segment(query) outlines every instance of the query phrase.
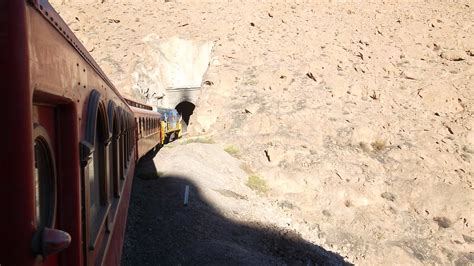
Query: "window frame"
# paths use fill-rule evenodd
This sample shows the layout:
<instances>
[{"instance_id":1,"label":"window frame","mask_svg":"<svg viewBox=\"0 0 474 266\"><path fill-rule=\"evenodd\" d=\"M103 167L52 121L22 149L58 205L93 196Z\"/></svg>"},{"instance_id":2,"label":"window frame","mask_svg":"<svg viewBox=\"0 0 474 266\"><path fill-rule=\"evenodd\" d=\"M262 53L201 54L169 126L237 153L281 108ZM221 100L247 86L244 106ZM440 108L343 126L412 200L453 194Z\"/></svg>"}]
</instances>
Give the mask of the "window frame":
<instances>
[{"instance_id":1,"label":"window frame","mask_svg":"<svg viewBox=\"0 0 474 266\"><path fill-rule=\"evenodd\" d=\"M100 94L97 90L92 90L87 103L85 135L83 140L80 143L81 173L83 191L82 204L85 234L84 245L89 252L95 253L98 242L101 235L105 234L106 224L107 218L111 207L111 203L108 199L108 189L107 178L109 170L107 166L108 150L108 146L111 141L111 135L108 127L107 110ZM102 174L99 175L99 184L100 188L99 199L99 209L94 220L90 211L91 189L89 182L89 172L91 164L94 160L94 152L97 147L95 142L96 136L101 130L101 132L99 138L99 145L103 145L101 158L99 158L99 166L94 165L94 167L100 167L99 170Z\"/></svg>"},{"instance_id":2,"label":"window frame","mask_svg":"<svg viewBox=\"0 0 474 266\"><path fill-rule=\"evenodd\" d=\"M56 224L57 206L58 205L57 198L57 172L55 160L55 155L52 144L51 140L45 128L38 124L34 122L33 139L33 148L35 149L35 144L38 139L39 146L40 144L44 150L42 151L46 153L46 160L49 165L49 171L51 175L49 179L49 187L48 191L50 195L49 200L49 208L47 222L44 224L38 223L36 219L37 215L36 196L37 190L38 189L34 188L35 196L35 202L34 206L35 214L35 225L37 230L41 230L46 227L50 228L54 228ZM35 162L34 170L36 167L36 149L34 151L34 164ZM36 174L34 174L35 178L35 185L36 183ZM45 208L45 206L41 207L39 208Z\"/></svg>"}]
</instances>

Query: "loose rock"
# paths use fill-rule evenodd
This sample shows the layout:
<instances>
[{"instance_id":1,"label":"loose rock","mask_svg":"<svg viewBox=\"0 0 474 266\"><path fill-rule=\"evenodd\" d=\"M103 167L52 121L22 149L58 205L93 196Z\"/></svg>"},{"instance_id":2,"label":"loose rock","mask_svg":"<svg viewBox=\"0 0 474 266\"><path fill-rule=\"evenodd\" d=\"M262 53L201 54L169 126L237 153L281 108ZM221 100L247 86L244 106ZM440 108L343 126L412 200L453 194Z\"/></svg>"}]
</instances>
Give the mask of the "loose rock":
<instances>
[{"instance_id":1,"label":"loose rock","mask_svg":"<svg viewBox=\"0 0 474 266\"><path fill-rule=\"evenodd\" d=\"M466 59L466 52L462 50L446 50L441 53L441 58L451 61L461 61Z\"/></svg>"},{"instance_id":2,"label":"loose rock","mask_svg":"<svg viewBox=\"0 0 474 266\"><path fill-rule=\"evenodd\" d=\"M452 221L449 219L445 217L434 217L433 220L438 223L439 227L444 228L448 228L452 225Z\"/></svg>"}]
</instances>

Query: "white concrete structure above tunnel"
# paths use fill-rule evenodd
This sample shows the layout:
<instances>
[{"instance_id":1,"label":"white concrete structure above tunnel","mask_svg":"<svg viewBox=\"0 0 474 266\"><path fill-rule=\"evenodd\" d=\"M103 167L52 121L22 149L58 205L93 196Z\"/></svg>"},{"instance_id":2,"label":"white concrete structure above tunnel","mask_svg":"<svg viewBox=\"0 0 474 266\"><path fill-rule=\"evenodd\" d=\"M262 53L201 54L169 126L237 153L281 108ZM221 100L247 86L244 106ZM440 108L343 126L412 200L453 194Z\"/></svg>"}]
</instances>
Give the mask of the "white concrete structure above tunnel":
<instances>
[{"instance_id":1,"label":"white concrete structure above tunnel","mask_svg":"<svg viewBox=\"0 0 474 266\"><path fill-rule=\"evenodd\" d=\"M198 87L193 87L195 88L170 88L166 89L164 98L168 108L176 108L177 105L183 102L188 102L194 104L195 106L199 97L200 89L202 88Z\"/></svg>"},{"instance_id":2,"label":"white concrete structure above tunnel","mask_svg":"<svg viewBox=\"0 0 474 266\"><path fill-rule=\"evenodd\" d=\"M168 39L161 39L157 34L150 34L142 39L145 45L132 75L133 81L133 88L137 95L147 101L148 104L169 108L176 108L180 103L187 102L196 105L199 96L202 79L209 65L211 58L211 53L213 46L213 42L205 41L186 40L176 37Z\"/></svg>"}]
</instances>

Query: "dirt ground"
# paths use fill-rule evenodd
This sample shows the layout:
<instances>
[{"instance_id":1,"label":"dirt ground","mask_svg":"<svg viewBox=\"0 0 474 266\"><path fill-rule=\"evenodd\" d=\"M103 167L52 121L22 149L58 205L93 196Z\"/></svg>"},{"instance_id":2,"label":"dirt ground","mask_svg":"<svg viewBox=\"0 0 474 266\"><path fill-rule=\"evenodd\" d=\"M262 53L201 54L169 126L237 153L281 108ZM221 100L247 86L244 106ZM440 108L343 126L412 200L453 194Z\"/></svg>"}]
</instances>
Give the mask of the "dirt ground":
<instances>
[{"instance_id":1,"label":"dirt ground","mask_svg":"<svg viewBox=\"0 0 474 266\"><path fill-rule=\"evenodd\" d=\"M368 265L470 265L474 264L474 191L473 182L474 131L474 3L470 1L425 1L247 2L243 1L181 2L122 1L98 3L67 1L66 5L57 5L60 12L116 85L126 94L136 85L132 74L148 55L149 48L142 38L153 33L165 40L178 36L184 40L213 41L212 57L186 138L163 148L154 159L156 170L164 173L161 178L146 180L137 178L134 189L139 194L132 201L131 218L136 211L145 224L126 238L125 254L141 241L146 241L143 258L153 263L160 261L193 264L207 251L209 256L202 259L204 265L215 257L217 265L226 254L236 254L231 260L241 264L264 262L280 264L315 262L322 256L338 262L342 256L349 263ZM188 208L181 207L182 187L188 183L192 186L191 202ZM160 237L175 248L158 249ZM299 247L293 252L286 251L288 241ZM223 232L213 233L215 222L217 231L245 232L239 235ZM162 193L175 200L172 208ZM172 238L183 239L174 244L167 242ZM134 264L126 254L123 263ZM159 231L158 221L168 230ZM149 211L162 219L147 216ZM161 212L169 214L169 224ZM188 244L197 238L197 245ZM280 237L286 232L290 239Z\"/></svg>"},{"instance_id":2,"label":"dirt ground","mask_svg":"<svg viewBox=\"0 0 474 266\"><path fill-rule=\"evenodd\" d=\"M200 169L205 169L210 160L218 160L224 163L214 168L212 174L190 170L181 171L173 165L161 162L165 155L158 155L153 159L153 153L140 161L133 185L132 198L128 218L126 236L122 259L122 265L303 265L348 265L340 255L326 250L303 239L300 234L291 228L290 223L279 226L267 219L274 219L275 215L259 214L257 209L266 208L265 212L276 207L261 202L251 190L234 182L229 183L223 180L234 180L236 175L242 175L237 160L225 153L219 145L211 144L186 144L169 151L166 147L163 152L168 156L178 155L191 151L205 156L196 156L187 161ZM189 186L189 203L184 205L185 186ZM214 182L209 178L220 178L223 182ZM254 215L268 216L258 220ZM207 156L209 150L213 151L212 156ZM275 213L280 210L270 210Z\"/></svg>"}]
</instances>

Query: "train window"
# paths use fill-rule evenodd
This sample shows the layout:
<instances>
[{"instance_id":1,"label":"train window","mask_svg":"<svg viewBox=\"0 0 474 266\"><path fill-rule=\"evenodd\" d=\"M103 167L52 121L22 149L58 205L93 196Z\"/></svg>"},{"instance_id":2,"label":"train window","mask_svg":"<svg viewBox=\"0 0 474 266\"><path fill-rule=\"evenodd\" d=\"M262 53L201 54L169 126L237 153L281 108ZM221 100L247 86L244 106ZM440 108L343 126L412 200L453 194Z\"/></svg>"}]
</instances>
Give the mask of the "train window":
<instances>
[{"instance_id":1,"label":"train window","mask_svg":"<svg viewBox=\"0 0 474 266\"><path fill-rule=\"evenodd\" d=\"M138 124L139 126L138 121L138 120L139 119L135 118L135 125L137 126L137 130L139 130L138 127L139 129Z\"/></svg>"},{"instance_id":2,"label":"train window","mask_svg":"<svg viewBox=\"0 0 474 266\"><path fill-rule=\"evenodd\" d=\"M127 128L126 137L126 154L125 154L126 156L127 166L129 161L129 157L128 155L130 151L129 142L129 138L130 130L131 129ZM128 124L128 121L127 122Z\"/></svg>"},{"instance_id":3,"label":"train window","mask_svg":"<svg viewBox=\"0 0 474 266\"><path fill-rule=\"evenodd\" d=\"M124 127L122 132L120 136L119 142L120 148L120 165L121 169L120 170L120 174L121 180L124 180L125 176L125 163L124 159L125 155L124 142L125 134L124 136L125 130L125 128L126 126L124 122ZM123 183L122 184L123 186Z\"/></svg>"},{"instance_id":4,"label":"train window","mask_svg":"<svg viewBox=\"0 0 474 266\"><path fill-rule=\"evenodd\" d=\"M124 157L126 168L128 168L128 153L129 149L128 144L129 124L127 119L125 119L126 127L124 135L124 139L125 151Z\"/></svg>"},{"instance_id":5,"label":"train window","mask_svg":"<svg viewBox=\"0 0 474 266\"><path fill-rule=\"evenodd\" d=\"M124 132L124 136L123 134L124 140L124 156L125 168L128 168L127 160L127 156L128 150L127 143L128 139L127 141L128 128L126 128ZM126 121L125 123L127 123Z\"/></svg>"},{"instance_id":6,"label":"train window","mask_svg":"<svg viewBox=\"0 0 474 266\"><path fill-rule=\"evenodd\" d=\"M110 134L108 121L107 110L99 92L94 89L90 94L87 106L87 116L85 132L85 139L80 142L80 146L81 164L84 165L81 172L82 176L83 194L83 204L82 208L85 221L85 241L87 242L89 251L96 250L96 245L99 244L100 237L107 228L105 224L109 223L107 219L111 202L109 202L108 192L109 190L108 185L110 169L108 162L106 160L109 156L110 149L108 147ZM123 113L120 109L118 113Z\"/></svg>"},{"instance_id":7,"label":"train window","mask_svg":"<svg viewBox=\"0 0 474 266\"><path fill-rule=\"evenodd\" d=\"M106 173L105 164L105 144L104 130L102 122L98 116L97 121L94 144L94 150L91 156L91 160L88 166L89 199L89 222L92 239L95 239L105 214L107 202L105 182Z\"/></svg>"},{"instance_id":8,"label":"train window","mask_svg":"<svg viewBox=\"0 0 474 266\"><path fill-rule=\"evenodd\" d=\"M130 153L130 157L132 157L134 145L135 133L135 131L133 125L133 120L131 117L132 125L130 135L130 149L131 147Z\"/></svg>"},{"instance_id":9,"label":"train window","mask_svg":"<svg viewBox=\"0 0 474 266\"><path fill-rule=\"evenodd\" d=\"M54 219L55 193L54 185L55 181L55 174L53 160L47 141L43 137L39 137L34 140L35 170L35 194L36 224L38 228L51 227L53 226Z\"/></svg>"},{"instance_id":10,"label":"train window","mask_svg":"<svg viewBox=\"0 0 474 266\"><path fill-rule=\"evenodd\" d=\"M127 164L126 161L126 132L128 127L127 122L124 118L124 129L122 135L122 144L121 142L122 148L122 157L121 157L123 169L123 173L122 178L125 179L126 175Z\"/></svg>"},{"instance_id":11,"label":"train window","mask_svg":"<svg viewBox=\"0 0 474 266\"><path fill-rule=\"evenodd\" d=\"M131 119L129 119L130 126L129 129L129 136L128 134L129 142L129 161L130 159L130 155L132 148L132 139L131 135L132 137L133 127L133 120Z\"/></svg>"},{"instance_id":12,"label":"train window","mask_svg":"<svg viewBox=\"0 0 474 266\"><path fill-rule=\"evenodd\" d=\"M127 157L129 161L130 159L130 155L129 157L131 150L131 135L133 122L128 118L129 123L129 127L128 142L128 149L129 151Z\"/></svg>"},{"instance_id":13,"label":"train window","mask_svg":"<svg viewBox=\"0 0 474 266\"><path fill-rule=\"evenodd\" d=\"M142 132L141 127L141 118L137 118L137 122L138 120L137 124L138 138L141 138L142 135L141 130Z\"/></svg>"},{"instance_id":14,"label":"train window","mask_svg":"<svg viewBox=\"0 0 474 266\"><path fill-rule=\"evenodd\" d=\"M145 136L148 135L148 119L146 118L144 118L145 122Z\"/></svg>"},{"instance_id":15,"label":"train window","mask_svg":"<svg viewBox=\"0 0 474 266\"><path fill-rule=\"evenodd\" d=\"M131 135L133 122L129 119L128 120L130 125L128 137L128 144L129 152L127 156L128 158L129 161L130 159L130 155L129 157L131 150Z\"/></svg>"},{"instance_id":16,"label":"train window","mask_svg":"<svg viewBox=\"0 0 474 266\"><path fill-rule=\"evenodd\" d=\"M126 158L128 163L129 144L129 136L130 128L129 130L130 126L130 120L129 122L128 117L126 117L127 125L126 143L127 149Z\"/></svg>"},{"instance_id":17,"label":"train window","mask_svg":"<svg viewBox=\"0 0 474 266\"><path fill-rule=\"evenodd\" d=\"M101 179L100 171L101 166L100 164L101 150L99 137L97 131L96 134L94 151L92 156L92 160L89 166L89 172L90 206L90 223L93 224L96 222L101 203L100 200L100 177Z\"/></svg>"},{"instance_id":18,"label":"train window","mask_svg":"<svg viewBox=\"0 0 474 266\"><path fill-rule=\"evenodd\" d=\"M120 194L119 183L118 178L120 174L119 167L119 121L116 114L114 119L113 126L112 152L111 161L112 173L111 171L112 175L113 182L112 182L114 194L117 198Z\"/></svg>"}]
</instances>

